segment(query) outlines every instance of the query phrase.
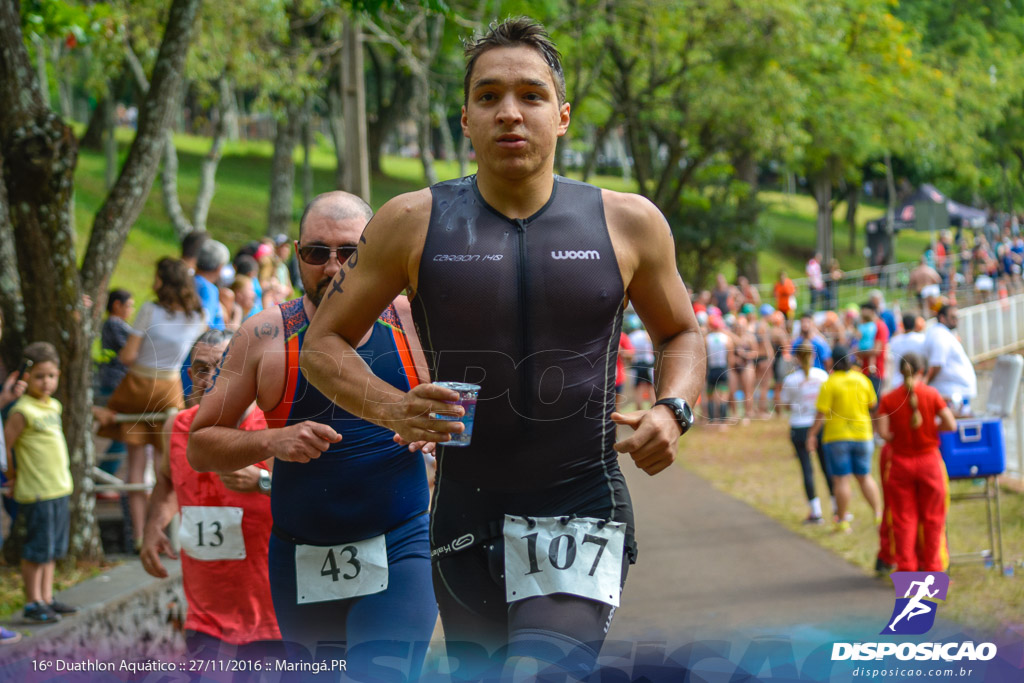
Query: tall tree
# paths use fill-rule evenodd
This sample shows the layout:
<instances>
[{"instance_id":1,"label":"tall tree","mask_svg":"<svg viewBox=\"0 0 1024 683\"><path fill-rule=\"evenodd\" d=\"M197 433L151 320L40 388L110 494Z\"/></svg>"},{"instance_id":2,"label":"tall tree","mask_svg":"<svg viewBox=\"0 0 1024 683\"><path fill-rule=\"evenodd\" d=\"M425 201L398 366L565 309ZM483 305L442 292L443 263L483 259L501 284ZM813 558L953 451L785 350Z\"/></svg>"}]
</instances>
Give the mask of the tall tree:
<instances>
[{"instance_id":1,"label":"tall tree","mask_svg":"<svg viewBox=\"0 0 1024 683\"><path fill-rule=\"evenodd\" d=\"M794 124L804 92L774 55L785 51L794 34L803 31L802 14L783 1L738 3L731 0L711 0L692 7L623 0L612 3L596 3L589 15L594 33L586 33L591 52L596 39L603 54L600 78L592 88L587 109L598 114L597 141L621 122L633 164L632 170L640 193L655 202L674 229L680 265L689 280L704 278L703 268L715 268L721 258L740 258L749 263L763 234L758 229L759 204L756 192L757 159L769 152L784 153L802 134ZM704 232L692 230L694 224L710 228Z\"/></svg>"},{"instance_id":2,"label":"tall tree","mask_svg":"<svg viewBox=\"0 0 1024 683\"><path fill-rule=\"evenodd\" d=\"M120 174L94 220L82 266L78 267L71 207L73 178L77 157L77 141L71 129L51 108L42 91L26 49L17 2L0 2L0 135L0 156L6 200L0 207L0 231L13 238L20 292L25 313L23 330L13 329L21 346L30 341L47 341L55 345L61 357L62 375L58 396L65 406L63 425L70 452L73 478L71 551L73 556L95 556L101 553L93 511L94 499L88 477L94 460L91 445L91 347L98 329L102 306L85 306L83 295L100 302L131 226L140 213L156 172L165 130L174 114L171 105L181 84L185 60L200 0L174 0L168 13L149 92L140 110L139 128ZM17 306L8 299L16 288L0 286L0 306L5 312Z\"/></svg>"}]
</instances>

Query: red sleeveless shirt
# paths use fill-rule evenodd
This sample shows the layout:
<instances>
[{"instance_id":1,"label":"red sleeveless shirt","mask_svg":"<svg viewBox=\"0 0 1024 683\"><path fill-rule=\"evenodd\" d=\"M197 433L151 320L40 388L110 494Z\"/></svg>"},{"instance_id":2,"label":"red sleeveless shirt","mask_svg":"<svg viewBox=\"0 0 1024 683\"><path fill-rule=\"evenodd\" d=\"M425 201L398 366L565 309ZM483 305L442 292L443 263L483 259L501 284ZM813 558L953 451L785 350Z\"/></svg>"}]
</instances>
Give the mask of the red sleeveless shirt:
<instances>
[{"instance_id":1,"label":"red sleeveless shirt","mask_svg":"<svg viewBox=\"0 0 1024 683\"><path fill-rule=\"evenodd\" d=\"M170 442L170 464L172 480L180 509L191 506L242 508L241 528L245 551L245 559L198 560L192 557L183 549L181 555L184 590L188 603L185 628L210 635L225 642L238 645L261 640L280 640L280 635L270 593L267 562L269 540L272 524L269 496L259 493L241 493L229 490L215 473L198 473L190 466L186 457L188 434L198 408L198 406L179 412L173 424ZM254 431L268 428L263 414L257 407L241 422L240 429ZM207 529L207 534L215 533L215 529ZM256 466L265 469L263 463Z\"/></svg>"}]
</instances>

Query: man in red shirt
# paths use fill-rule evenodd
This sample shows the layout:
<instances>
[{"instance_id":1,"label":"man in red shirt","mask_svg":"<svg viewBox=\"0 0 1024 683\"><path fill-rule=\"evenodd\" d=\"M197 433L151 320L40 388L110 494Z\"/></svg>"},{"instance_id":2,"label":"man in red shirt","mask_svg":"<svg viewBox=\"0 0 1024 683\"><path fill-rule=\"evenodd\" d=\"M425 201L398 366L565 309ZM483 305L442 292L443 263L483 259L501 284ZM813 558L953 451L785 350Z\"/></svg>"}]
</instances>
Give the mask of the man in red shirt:
<instances>
[{"instance_id":1,"label":"man in red shirt","mask_svg":"<svg viewBox=\"0 0 1024 683\"><path fill-rule=\"evenodd\" d=\"M777 283L773 286L777 304L776 309L784 314L787 319L793 319L795 312L795 301L796 289L795 285L784 270L780 270Z\"/></svg>"},{"instance_id":2,"label":"man in red shirt","mask_svg":"<svg viewBox=\"0 0 1024 683\"><path fill-rule=\"evenodd\" d=\"M858 356L862 362L862 371L871 381L877 395L881 395L881 384L885 378L886 360L886 354L890 335L888 328L878 314L877 305L872 301L861 304L861 321L874 323L876 330L872 348L865 350L858 351Z\"/></svg>"},{"instance_id":3,"label":"man in red shirt","mask_svg":"<svg viewBox=\"0 0 1024 683\"><path fill-rule=\"evenodd\" d=\"M270 509L270 460L225 475L195 472L186 459L189 430L199 406L199 399L214 382L217 364L227 346L228 334L210 329L196 341L190 354L191 365L188 369L194 389L187 402L192 405L168 420L164 432L169 435L169 446L165 448L147 513L140 559L146 572L161 579L168 575L159 554L177 558L164 530L180 507L182 517L180 530L183 585L188 605L185 627L189 657L207 659L262 658L267 642L281 640L270 592L267 558L272 519ZM239 428L254 431L268 428L262 412L254 405L242 420Z\"/></svg>"}]
</instances>

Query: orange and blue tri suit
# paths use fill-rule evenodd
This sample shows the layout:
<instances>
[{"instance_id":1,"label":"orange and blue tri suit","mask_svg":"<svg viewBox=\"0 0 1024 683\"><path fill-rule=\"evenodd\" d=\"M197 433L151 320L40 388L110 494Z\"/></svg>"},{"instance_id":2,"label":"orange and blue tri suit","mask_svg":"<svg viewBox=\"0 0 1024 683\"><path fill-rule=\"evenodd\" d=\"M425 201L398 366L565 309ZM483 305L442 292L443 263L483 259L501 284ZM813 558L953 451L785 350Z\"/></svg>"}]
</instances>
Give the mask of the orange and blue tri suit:
<instances>
[{"instance_id":1,"label":"orange and blue tri suit","mask_svg":"<svg viewBox=\"0 0 1024 683\"><path fill-rule=\"evenodd\" d=\"M286 342L286 385L281 403L266 413L269 428L280 428L310 420L331 426L343 439L307 463L275 461L271 499L273 526L268 557L272 599L284 642L305 646L314 656L318 643L347 643L350 672L376 655L372 643L429 642L438 615L431 582L427 508L429 495L423 456L393 441L394 432L363 420L340 408L307 381L299 368L299 356L309 321L300 298L280 305ZM406 335L393 305L374 323L369 339L356 350L377 377L406 392L419 383ZM362 542L378 547L382 540L386 549L387 581L373 591L338 597L339 575L349 579L367 568ZM417 655L409 660L409 679L416 679L424 657ZM328 591L314 599L309 596L310 581Z\"/></svg>"},{"instance_id":2,"label":"orange and blue tri suit","mask_svg":"<svg viewBox=\"0 0 1024 683\"><path fill-rule=\"evenodd\" d=\"M360 540L382 534L427 511L429 494L422 457L393 442L394 431L365 421L340 408L309 383L299 368L299 354L309 322L301 298L281 304L286 340L286 384L282 401L265 415L272 430L310 420L331 426L344 438L331 446L318 458L306 463L276 461L271 499L275 530L299 542L320 545ZM397 314L391 305L374 324L369 340L356 350L377 377L406 392L419 383L406 337Z\"/></svg>"}]
</instances>

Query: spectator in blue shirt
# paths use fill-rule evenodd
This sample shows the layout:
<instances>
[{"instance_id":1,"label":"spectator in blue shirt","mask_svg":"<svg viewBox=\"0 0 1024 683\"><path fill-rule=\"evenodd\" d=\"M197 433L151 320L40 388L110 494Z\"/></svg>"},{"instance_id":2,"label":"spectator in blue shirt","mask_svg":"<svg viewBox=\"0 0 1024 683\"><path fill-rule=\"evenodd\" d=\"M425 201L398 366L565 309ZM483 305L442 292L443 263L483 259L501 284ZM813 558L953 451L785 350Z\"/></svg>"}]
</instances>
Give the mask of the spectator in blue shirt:
<instances>
[{"instance_id":1,"label":"spectator in blue shirt","mask_svg":"<svg viewBox=\"0 0 1024 683\"><path fill-rule=\"evenodd\" d=\"M830 370L832 354L826 339L817 329L812 315L808 312L802 315L800 321L800 334L792 341L791 353L795 355L798 348L806 339L814 348L814 356L813 360L814 366L827 372Z\"/></svg>"},{"instance_id":2,"label":"spectator in blue shirt","mask_svg":"<svg viewBox=\"0 0 1024 683\"><path fill-rule=\"evenodd\" d=\"M217 240L209 239L204 242L199 251L196 263L195 283L203 308L206 313L209 326L214 329L224 330L224 319L218 284L221 270L227 263L230 257L230 253L227 247Z\"/></svg>"}]
</instances>

